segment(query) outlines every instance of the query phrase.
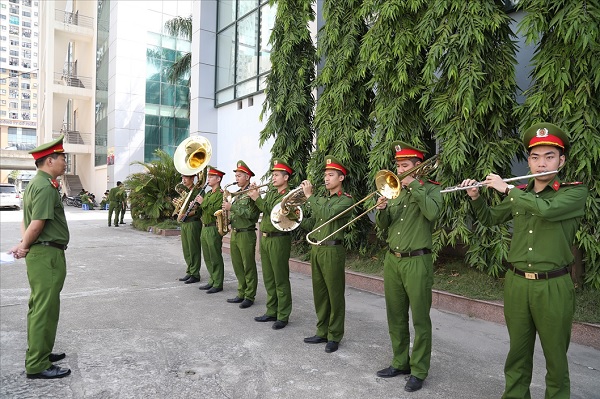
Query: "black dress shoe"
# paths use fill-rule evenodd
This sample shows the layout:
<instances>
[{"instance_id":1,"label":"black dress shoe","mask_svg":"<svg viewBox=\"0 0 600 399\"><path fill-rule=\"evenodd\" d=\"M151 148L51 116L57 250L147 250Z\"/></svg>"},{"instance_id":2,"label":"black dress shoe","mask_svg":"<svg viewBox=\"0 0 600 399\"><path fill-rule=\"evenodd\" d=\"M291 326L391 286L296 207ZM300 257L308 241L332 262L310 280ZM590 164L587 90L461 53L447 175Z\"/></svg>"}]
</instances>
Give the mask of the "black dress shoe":
<instances>
[{"instance_id":1,"label":"black dress shoe","mask_svg":"<svg viewBox=\"0 0 600 399\"><path fill-rule=\"evenodd\" d=\"M180 280L178 281L184 281L188 280L191 276L192 275L187 274L183 277L178 279Z\"/></svg>"},{"instance_id":2,"label":"black dress shoe","mask_svg":"<svg viewBox=\"0 0 600 399\"><path fill-rule=\"evenodd\" d=\"M288 323L289 322L285 321L278 320L272 325L272 329L276 330L283 329Z\"/></svg>"},{"instance_id":3,"label":"black dress shoe","mask_svg":"<svg viewBox=\"0 0 600 399\"><path fill-rule=\"evenodd\" d=\"M264 315L255 317L254 320L258 322L268 322L275 321L278 319L274 316L270 316L265 314Z\"/></svg>"},{"instance_id":4,"label":"black dress shoe","mask_svg":"<svg viewBox=\"0 0 600 399\"><path fill-rule=\"evenodd\" d=\"M120 222L118 223L120 224L127 224L123 221L122 221Z\"/></svg>"},{"instance_id":5,"label":"black dress shoe","mask_svg":"<svg viewBox=\"0 0 600 399\"><path fill-rule=\"evenodd\" d=\"M397 369L392 366L389 367L378 371L376 372L377 376L383 378L389 378L394 377L400 375L405 375L410 374L410 369L406 370Z\"/></svg>"},{"instance_id":6,"label":"black dress shoe","mask_svg":"<svg viewBox=\"0 0 600 399\"><path fill-rule=\"evenodd\" d=\"M330 353L337 351L339 346L338 342L334 341L328 341L325 348L325 352Z\"/></svg>"},{"instance_id":7,"label":"black dress shoe","mask_svg":"<svg viewBox=\"0 0 600 399\"><path fill-rule=\"evenodd\" d=\"M416 377L412 375L411 374L406 384L404 389L408 392L412 392L417 391L421 389L423 385L423 380Z\"/></svg>"},{"instance_id":8,"label":"black dress shoe","mask_svg":"<svg viewBox=\"0 0 600 399\"><path fill-rule=\"evenodd\" d=\"M193 276L192 276L183 283L187 284L191 284L196 283L200 281L200 279Z\"/></svg>"},{"instance_id":9,"label":"black dress shoe","mask_svg":"<svg viewBox=\"0 0 600 399\"><path fill-rule=\"evenodd\" d=\"M319 336L317 335L314 336L305 338L304 337L304 341L305 343L314 344L324 343L327 342L327 339Z\"/></svg>"},{"instance_id":10,"label":"black dress shoe","mask_svg":"<svg viewBox=\"0 0 600 399\"><path fill-rule=\"evenodd\" d=\"M236 297L228 299L227 300L228 303L239 303L243 302L244 299L236 296Z\"/></svg>"},{"instance_id":11,"label":"black dress shoe","mask_svg":"<svg viewBox=\"0 0 600 399\"><path fill-rule=\"evenodd\" d=\"M223 288L211 287L213 288L211 288L205 292L208 294L210 294L217 293L223 291Z\"/></svg>"},{"instance_id":12,"label":"black dress shoe","mask_svg":"<svg viewBox=\"0 0 600 399\"><path fill-rule=\"evenodd\" d=\"M248 308L253 305L253 301L252 301L248 299L244 299L240 304L239 307L243 309Z\"/></svg>"},{"instance_id":13,"label":"black dress shoe","mask_svg":"<svg viewBox=\"0 0 600 399\"><path fill-rule=\"evenodd\" d=\"M200 286L199 289L201 290L208 290L212 288L212 285L208 284L207 284L203 286Z\"/></svg>"},{"instance_id":14,"label":"black dress shoe","mask_svg":"<svg viewBox=\"0 0 600 399\"><path fill-rule=\"evenodd\" d=\"M119 225L117 224L115 224L114 227L119 227Z\"/></svg>"},{"instance_id":15,"label":"black dress shoe","mask_svg":"<svg viewBox=\"0 0 600 399\"><path fill-rule=\"evenodd\" d=\"M56 362L61 360L65 358L67 354L63 353L51 353L48 358L50 362Z\"/></svg>"},{"instance_id":16,"label":"black dress shoe","mask_svg":"<svg viewBox=\"0 0 600 399\"><path fill-rule=\"evenodd\" d=\"M27 374L27 378L32 379L49 379L62 378L68 376L71 372L71 370L67 368L62 368L52 364L49 368L39 373L31 374Z\"/></svg>"}]
</instances>

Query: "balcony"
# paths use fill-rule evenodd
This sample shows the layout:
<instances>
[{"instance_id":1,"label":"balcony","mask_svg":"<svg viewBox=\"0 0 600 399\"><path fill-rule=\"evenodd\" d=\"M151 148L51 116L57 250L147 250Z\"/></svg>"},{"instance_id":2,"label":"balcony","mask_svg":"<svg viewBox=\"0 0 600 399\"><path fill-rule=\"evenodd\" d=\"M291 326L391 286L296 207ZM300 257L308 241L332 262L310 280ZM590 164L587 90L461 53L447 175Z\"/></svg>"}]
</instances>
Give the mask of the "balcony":
<instances>
[{"instance_id":1,"label":"balcony","mask_svg":"<svg viewBox=\"0 0 600 399\"><path fill-rule=\"evenodd\" d=\"M79 76L70 74L60 73L54 73L54 83L66 86L82 88L92 88L92 78L90 77Z\"/></svg>"},{"instance_id":2,"label":"balcony","mask_svg":"<svg viewBox=\"0 0 600 399\"><path fill-rule=\"evenodd\" d=\"M85 133L77 131L66 131L63 130L59 131L53 131L52 138L58 138L63 133L65 137L64 139L64 143L72 144L85 145L92 145L92 140L91 142L92 134L90 133Z\"/></svg>"},{"instance_id":3,"label":"balcony","mask_svg":"<svg viewBox=\"0 0 600 399\"><path fill-rule=\"evenodd\" d=\"M62 22L67 24L72 25L89 28L94 28L94 19L91 17L80 15L78 11L74 12L75 13L56 9L55 12L55 21Z\"/></svg>"}]
</instances>

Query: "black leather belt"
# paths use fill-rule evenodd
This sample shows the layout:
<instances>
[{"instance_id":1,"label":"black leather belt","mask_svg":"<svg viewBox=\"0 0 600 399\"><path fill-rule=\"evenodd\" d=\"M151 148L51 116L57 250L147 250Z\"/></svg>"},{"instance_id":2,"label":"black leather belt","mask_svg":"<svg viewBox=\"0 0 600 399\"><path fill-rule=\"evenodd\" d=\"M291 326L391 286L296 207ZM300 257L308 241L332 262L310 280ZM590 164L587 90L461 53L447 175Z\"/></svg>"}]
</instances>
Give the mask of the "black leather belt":
<instances>
[{"instance_id":1,"label":"black leather belt","mask_svg":"<svg viewBox=\"0 0 600 399\"><path fill-rule=\"evenodd\" d=\"M262 235L262 237L274 237L285 236L289 235L289 232L263 232Z\"/></svg>"},{"instance_id":2,"label":"black leather belt","mask_svg":"<svg viewBox=\"0 0 600 399\"><path fill-rule=\"evenodd\" d=\"M216 226L216 222L212 222L212 223L203 224L203 227L207 227Z\"/></svg>"},{"instance_id":3,"label":"black leather belt","mask_svg":"<svg viewBox=\"0 0 600 399\"><path fill-rule=\"evenodd\" d=\"M256 228L234 228L232 229L236 232L241 232L256 231Z\"/></svg>"},{"instance_id":4,"label":"black leather belt","mask_svg":"<svg viewBox=\"0 0 600 399\"><path fill-rule=\"evenodd\" d=\"M36 242L33 244L31 245L41 245L53 247L64 251L65 250L67 249L67 245L65 245L50 241L44 241L40 242Z\"/></svg>"},{"instance_id":5,"label":"black leather belt","mask_svg":"<svg viewBox=\"0 0 600 399\"><path fill-rule=\"evenodd\" d=\"M423 248L425 249L421 249L413 251L402 253L393 251L392 249L389 250L393 255L399 258L411 257L420 256L431 253L431 249Z\"/></svg>"},{"instance_id":6,"label":"black leather belt","mask_svg":"<svg viewBox=\"0 0 600 399\"><path fill-rule=\"evenodd\" d=\"M509 269L518 275L530 280L549 279L557 277L562 276L569 273L568 269L566 267L548 272L526 272L516 268L512 265L509 265Z\"/></svg>"},{"instance_id":7,"label":"black leather belt","mask_svg":"<svg viewBox=\"0 0 600 399\"><path fill-rule=\"evenodd\" d=\"M343 240L329 240L327 241L323 241L323 242L318 245L320 246L332 246L341 245L343 244Z\"/></svg>"}]
</instances>

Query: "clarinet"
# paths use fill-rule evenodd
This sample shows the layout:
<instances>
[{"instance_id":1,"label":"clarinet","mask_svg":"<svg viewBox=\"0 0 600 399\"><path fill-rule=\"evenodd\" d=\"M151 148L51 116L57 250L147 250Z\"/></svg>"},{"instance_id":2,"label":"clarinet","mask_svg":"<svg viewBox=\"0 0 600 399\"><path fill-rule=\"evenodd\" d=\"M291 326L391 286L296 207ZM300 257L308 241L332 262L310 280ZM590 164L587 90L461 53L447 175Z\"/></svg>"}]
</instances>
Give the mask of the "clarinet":
<instances>
[{"instance_id":1,"label":"clarinet","mask_svg":"<svg viewBox=\"0 0 600 399\"><path fill-rule=\"evenodd\" d=\"M193 198L195 199L191 202L186 211L180 219L179 221L182 222L184 222L189 215L195 208L198 203L197 202L195 198ZM207 182L200 192L200 194L204 193L206 189L206 187L210 184Z\"/></svg>"}]
</instances>

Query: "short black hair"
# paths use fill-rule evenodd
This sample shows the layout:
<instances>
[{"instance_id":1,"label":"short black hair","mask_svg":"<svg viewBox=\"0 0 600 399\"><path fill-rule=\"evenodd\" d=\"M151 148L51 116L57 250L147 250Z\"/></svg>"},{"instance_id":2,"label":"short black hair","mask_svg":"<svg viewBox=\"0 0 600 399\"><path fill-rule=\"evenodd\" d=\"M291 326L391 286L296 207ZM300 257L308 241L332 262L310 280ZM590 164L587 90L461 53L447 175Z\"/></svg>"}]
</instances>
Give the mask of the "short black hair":
<instances>
[{"instance_id":1,"label":"short black hair","mask_svg":"<svg viewBox=\"0 0 600 399\"><path fill-rule=\"evenodd\" d=\"M48 157L52 157L53 159L57 159L59 155L65 155L62 153L52 153L36 160L35 159L35 164L37 168L38 168L43 165Z\"/></svg>"},{"instance_id":2,"label":"short black hair","mask_svg":"<svg viewBox=\"0 0 600 399\"><path fill-rule=\"evenodd\" d=\"M122 185L122 182L121 181L117 181L117 186L118 186Z\"/></svg>"},{"instance_id":3,"label":"short black hair","mask_svg":"<svg viewBox=\"0 0 600 399\"><path fill-rule=\"evenodd\" d=\"M565 155L566 151L562 148L557 146L554 147L558 150L559 154L559 156L561 156ZM530 147L528 150L528 155L530 155L532 150L536 147L534 146L535 147Z\"/></svg>"}]
</instances>

